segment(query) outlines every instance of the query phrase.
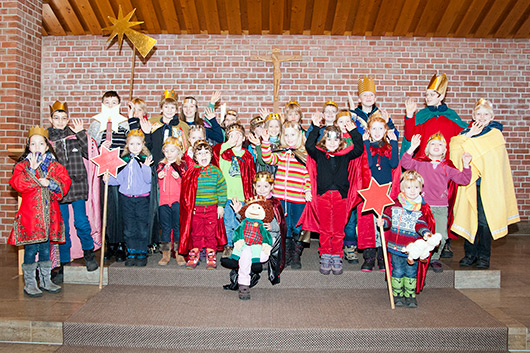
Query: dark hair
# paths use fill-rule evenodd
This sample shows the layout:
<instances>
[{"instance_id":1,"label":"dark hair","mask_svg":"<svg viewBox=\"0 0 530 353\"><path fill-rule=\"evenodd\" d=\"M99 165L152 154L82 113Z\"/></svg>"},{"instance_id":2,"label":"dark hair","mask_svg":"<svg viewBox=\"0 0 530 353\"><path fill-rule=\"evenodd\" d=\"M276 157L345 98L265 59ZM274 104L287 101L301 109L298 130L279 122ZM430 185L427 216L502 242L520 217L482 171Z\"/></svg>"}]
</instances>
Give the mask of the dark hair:
<instances>
[{"instance_id":1,"label":"dark hair","mask_svg":"<svg viewBox=\"0 0 530 353\"><path fill-rule=\"evenodd\" d=\"M27 139L27 142L24 151L17 161L17 163L21 162L27 157L29 153L31 153L29 149L29 145L31 137ZM47 153L48 152L50 152L58 162L58 158L49 140L49 139L42 135L40 136L43 136L47 145L48 149Z\"/></svg>"},{"instance_id":2,"label":"dark hair","mask_svg":"<svg viewBox=\"0 0 530 353\"><path fill-rule=\"evenodd\" d=\"M193 99L195 102L196 111L194 117L194 123L198 125L204 125L204 121L203 120L200 116L199 114L199 110L197 101L194 97L190 96L186 96L188 97L185 97L183 102L181 105L181 110L179 116L180 120L184 122L187 122L185 116L183 112L184 103L189 99Z\"/></svg>"},{"instance_id":3,"label":"dark hair","mask_svg":"<svg viewBox=\"0 0 530 353\"><path fill-rule=\"evenodd\" d=\"M321 139L317 142L316 146L324 149L327 150L326 146L326 140L329 134L329 133L333 132L336 133L340 140L339 146L335 152L339 151L345 148L346 144L342 136L342 133L339 127L335 125L331 125L326 127L323 132Z\"/></svg>"},{"instance_id":4,"label":"dark hair","mask_svg":"<svg viewBox=\"0 0 530 353\"><path fill-rule=\"evenodd\" d=\"M105 98L114 97L116 97L117 98L119 103L121 103L121 99L117 92L115 91L108 91L104 93L101 100L103 102Z\"/></svg>"}]
</instances>

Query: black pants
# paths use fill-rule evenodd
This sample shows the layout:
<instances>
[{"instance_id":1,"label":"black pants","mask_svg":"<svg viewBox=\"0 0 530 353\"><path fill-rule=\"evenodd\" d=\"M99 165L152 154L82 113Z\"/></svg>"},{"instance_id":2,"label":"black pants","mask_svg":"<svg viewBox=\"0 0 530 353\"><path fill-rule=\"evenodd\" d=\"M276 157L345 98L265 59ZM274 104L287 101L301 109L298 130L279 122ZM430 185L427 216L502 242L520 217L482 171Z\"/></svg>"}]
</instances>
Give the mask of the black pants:
<instances>
[{"instance_id":1,"label":"black pants","mask_svg":"<svg viewBox=\"0 0 530 353\"><path fill-rule=\"evenodd\" d=\"M141 253L147 252L149 231L149 223L147 215L149 211L149 196L137 197L130 197L120 194L120 199L123 221L125 242L126 242L128 250L135 250Z\"/></svg>"},{"instance_id":2,"label":"black pants","mask_svg":"<svg viewBox=\"0 0 530 353\"><path fill-rule=\"evenodd\" d=\"M107 219L106 236L109 243L117 243L124 242L123 225L121 210L120 199L118 190L120 185L109 185L108 188L107 213ZM101 204L103 205L104 196L104 192L101 193ZM104 183L102 183L102 191L104 190Z\"/></svg>"},{"instance_id":3,"label":"black pants","mask_svg":"<svg viewBox=\"0 0 530 353\"><path fill-rule=\"evenodd\" d=\"M475 235L474 244L466 240L464 245L465 255L469 257L477 257L481 259L489 261L491 254L491 249L492 237L491 232L488 225L480 195L480 187L481 186L477 185L477 203L478 221L478 225L477 234Z\"/></svg>"}]
</instances>

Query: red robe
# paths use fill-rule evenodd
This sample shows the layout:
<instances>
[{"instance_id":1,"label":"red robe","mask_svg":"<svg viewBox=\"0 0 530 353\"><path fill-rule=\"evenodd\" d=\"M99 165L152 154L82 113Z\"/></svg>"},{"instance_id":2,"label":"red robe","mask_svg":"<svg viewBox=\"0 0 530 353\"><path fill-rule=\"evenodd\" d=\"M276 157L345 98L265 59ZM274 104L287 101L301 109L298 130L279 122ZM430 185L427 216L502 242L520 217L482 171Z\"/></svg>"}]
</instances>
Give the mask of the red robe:
<instances>
[{"instance_id":1,"label":"red robe","mask_svg":"<svg viewBox=\"0 0 530 353\"><path fill-rule=\"evenodd\" d=\"M38 168L36 176L29 170L29 161L25 160L16 165L10 180L10 185L21 194L22 200L18 211L15 217L14 227L8 239L8 244L17 245L31 244L45 242L49 240L53 243L60 243L65 241L64 226L58 202L68 191L71 184L71 180L65 167L56 161L50 162L46 178L54 181L60 188L60 192L56 193L50 191L49 187L42 187L37 180L43 176Z\"/></svg>"},{"instance_id":2,"label":"red robe","mask_svg":"<svg viewBox=\"0 0 530 353\"><path fill-rule=\"evenodd\" d=\"M205 167L194 167L187 170L184 174L181 186L180 211L179 217L180 227L180 235L178 252L182 255L187 256L189 252L192 248L191 229L193 213L195 206L196 195L199 176ZM217 250L222 251L225 244L227 244L227 238L223 218L217 219L216 236L218 245Z\"/></svg>"},{"instance_id":3,"label":"red robe","mask_svg":"<svg viewBox=\"0 0 530 353\"><path fill-rule=\"evenodd\" d=\"M256 172L255 164L252 155L248 150L242 149L244 152L241 157L236 156L239 165L243 187L244 197L245 195L245 200L251 198L253 195L253 188L254 176ZM227 161L231 161L235 155L232 149L230 148L226 150L220 155L222 144L221 142L213 147L213 155L212 164L220 168L219 163L220 157Z\"/></svg>"}]
</instances>

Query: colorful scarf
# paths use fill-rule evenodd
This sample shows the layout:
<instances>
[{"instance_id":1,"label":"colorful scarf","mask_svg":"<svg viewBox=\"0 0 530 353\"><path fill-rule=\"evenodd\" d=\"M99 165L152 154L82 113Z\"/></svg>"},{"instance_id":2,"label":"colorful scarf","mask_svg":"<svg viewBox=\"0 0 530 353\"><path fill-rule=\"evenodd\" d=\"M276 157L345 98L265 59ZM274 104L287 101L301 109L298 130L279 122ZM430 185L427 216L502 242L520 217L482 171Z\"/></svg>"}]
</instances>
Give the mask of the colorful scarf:
<instances>
[{"instance_id":1,"label":"colorful scarf","mask_svg":"<svg viewBox=\"0 0 530 353\"><path fill-rule=\"evenodd\" d=\"M410 211L418 211L420 210L422 205L423 199L421 195L412 200L408 199L404 194L402 191L398 196L398 200L401 204L404 209Z\"/></svg>"}]
</instances>

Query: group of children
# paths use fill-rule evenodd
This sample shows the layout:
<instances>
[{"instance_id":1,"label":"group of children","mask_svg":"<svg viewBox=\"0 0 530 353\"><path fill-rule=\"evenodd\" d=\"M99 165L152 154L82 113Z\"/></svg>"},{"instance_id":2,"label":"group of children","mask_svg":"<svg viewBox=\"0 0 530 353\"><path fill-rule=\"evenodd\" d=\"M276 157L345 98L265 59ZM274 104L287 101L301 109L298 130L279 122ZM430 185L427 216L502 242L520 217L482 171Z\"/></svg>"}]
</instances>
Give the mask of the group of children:
<instances>
[{"instance_id":1,"label":"group of children","mask_svg":"<svg viewBox=\"0 0 530 353\"><path fill-rule=\"evenodd\" d=\"M68 205L72 204L77 234L81 240L88 271L97 269L84 202L87 198L87 179L82 158L87 158L86 146L92 143L109 148L119 148L126 165L119 170L116 178L105 176L102 181L109 184L108 247L106 256L125 262L125 266L146 266L151 244L158 244L163 257L157 264L164 266L170 263L173 251L178 265L194 270L204 260L207 269L217 268L217 252L222 252L222 265L232 269L228 289L239 290L239 299L250 299L249 288L258 282L263 263L268 263L268 279L277 284L284 266L301 269L301 256L311 231L319 234L320 273L339 275L343 272L343 258L352 263L358 262L357 253L362 250L364 260L361 270L386 269L378 226L388 229L386 240L392 266L392 285L396 306L417 307L415 295L423 283L417 262L408 265L403 248L418 239L441 233L443 240L430 259L430 266L436 272L443 271L439 256L452 256L448 235L453 231L467 239L461 266L489 267L491 240L507 234L507 225L519 220L510 169L500 123L494 121L491 103L481 98L473 108L473 123L467 124L444 103L448 83L445 75L433 75L425 94L426 107L416 113L417 105L413 98L406 101L405 129L400 158L398 148L399 133L386 111L377 109L375 82L366 76L359 80L357 106L350 95L350 109L340 109L334 101L326 101L321 112L313 113L307 132L302 125L302 109L295 100L286 104L283 115L263 111L250 121L250 134L246 133L236 111L223 108L218 120L215 112L221 97L220 92L214 92L202 117L195 97L185 97L180 109L175 91L165 91L160 102L161 115L148 118L145 102L135 98L128 106L128 116L113 129L94 120L86 133L80 120L74 119L70 128L68 107L58 102L52 106L49 131L38 127L31 128L26 149L15 169L10 183L22 194L22 202L9 243L26 246L24 265L25 293L31 296L42 295L35 281L35 253L39 253L41 288L53 292L61 290L49 278L51 270L48 257L50 242L61 242L60 265L68 264L68 226L63 231L61 217L68 223ZM391 196L395 201L380 219L363 212L358 191L368 186L372 177L380 184L392 183ZM116 92L108 91L101 98L105 110L119 109L121 99ZM29 207L37 208L42 215L22 212Z\"/></svg>"}]
</instances>

